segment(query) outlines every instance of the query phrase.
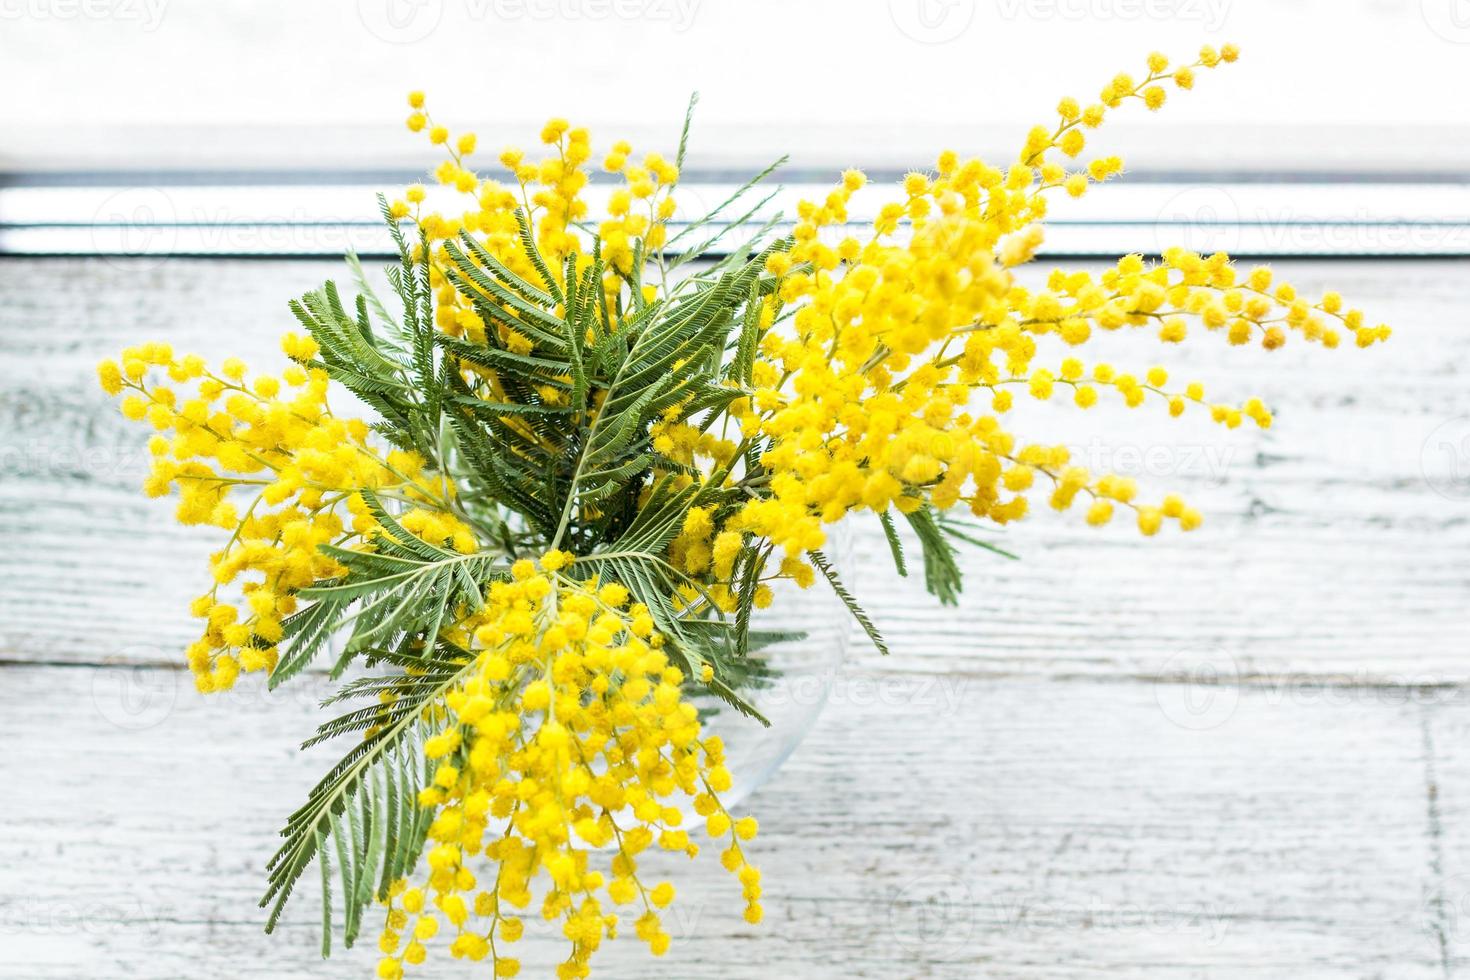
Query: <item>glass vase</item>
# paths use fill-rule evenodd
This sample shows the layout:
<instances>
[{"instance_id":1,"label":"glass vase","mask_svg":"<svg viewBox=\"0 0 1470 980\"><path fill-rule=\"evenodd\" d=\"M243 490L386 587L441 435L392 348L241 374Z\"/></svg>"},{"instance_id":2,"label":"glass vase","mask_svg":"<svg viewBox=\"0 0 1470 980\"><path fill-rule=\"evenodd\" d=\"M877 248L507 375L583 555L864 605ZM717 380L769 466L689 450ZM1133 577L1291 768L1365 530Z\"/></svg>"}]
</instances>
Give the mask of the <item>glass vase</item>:
<instances>
[{"instance_id":1,"label":"glass vase","mask_svg":"<svg viewBox=\"0 0 1470 980\"><path fill-rule=\"evenodd\" d=\"M732 787L719 796L728 809L736 807L773 776L810 731L828 698L845 660L857 626L845 606L818 570L813 584L804 590L787 580L772 583L774 599L769 608L753 612L750 627L753 634L763 631L800 635L752 651L749 656L761 662L770 672L758 685L738 691L769 722L769 726L739 712L710 693L693 699L704 717L705 736L719 734L726 747L727 766L732 776ZM827 542L823 550L839 580L848 586L852 581L853 547L851 530L845 523L827 528ZM703 821L687 821L685 826L694 826Z\"/></svg>"}]
</instances>

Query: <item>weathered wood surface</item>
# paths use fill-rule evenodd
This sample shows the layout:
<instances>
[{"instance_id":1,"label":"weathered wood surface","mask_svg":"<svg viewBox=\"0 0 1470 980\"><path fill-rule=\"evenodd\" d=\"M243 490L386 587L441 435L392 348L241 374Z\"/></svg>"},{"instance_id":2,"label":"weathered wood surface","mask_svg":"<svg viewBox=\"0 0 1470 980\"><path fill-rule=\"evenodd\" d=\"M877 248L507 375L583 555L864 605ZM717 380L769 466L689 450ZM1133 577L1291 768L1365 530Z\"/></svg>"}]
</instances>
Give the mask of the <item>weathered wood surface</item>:
<instances>
[{"instance_id":1,"label":"weathered wood surface","mask_svg":"<svg viewBox=\"0 0 1470 980\"><path fill-rule=\"evenodd\" d=\"M1245 673L1311 672L1403 681L1470 677L1470 617L1463 615L1470 522L1470 262L1298 264L1286 267L1307 292L1332 282L1400 332L1387 347L1330 351L1298 343L1274 354L1228 347L1212 336L1167 351L1143 333L1106 337L1099 356L1140 368L1166 357L1179 379L1198 378L1220 399L1259 393L1279 412L1274 429L1227 431L1197 414L1173 421L1156 404L1131 412L1116 404L1090 413L1026 404L1032 435L1067 442L1083 462L1136 475L1148 494L1179 488L1208 515L1206 526L1191 536L1167 534L1146 543L1129 527L1087 528L1076 515L1041 518L997 537L1026 560L1006 566L978 551L966 563L972 587L962 608L941 616L890 572L881 536L868 535L857 590L890 627L899 668L1066 674L1155 672L1182 649L1218 649ZM0 564L0 655L86 663L102 655L168 660L193 627L177 610L195 593L211 533L170 527L168 506L136 492L146 458L143 432L108 408L92 381L95 360L145 336L214 357L233 353L272 364L275 336L293 326L284 299L344 270L335 262L19 262L0 265L0 422L0 516L13 559ZM1466 474L1457 494L1441 495L1423 474L1447 475L1454 462ZM110 623L104 638L92 626L99 617ZM81 569L93 587L76 588Z\"/></svg>"},{"instance_id":2,"label":"weathered wood surface","mask_svg":"<svg viewBox=\"0 0 1470 980\"><path fill-rule=\"evenodd\" d=\"M812 976L1097 976L1108 970L1164 976L1444 976L1469 940L1470 854L1460 834L1470 773L1454 771L1470 718L1464 706L1396 699L1372 688L1340 689L1319 698L1246 689L1214 729L1182 730L1170 715L1175 691L1144 683L864 675L873 687L851 677L801 750L751 804L763 823L759 851L767 879L767 922L757 929L741 922L735 885L709 860L664 859L681 891L670 957L653 963L635 941L605 948L607 976L728 977ZM0 865L5 976L72 978L103 970L129 977L366 976L372 965L372 944L319 964L312 887L276 937L262 936L254 903L277 821L312 781L322 760L294 752L314 710L303 695L268 701L253 688L221 702L198 699L172 672L12 665L4 674L5 816ZM540 932L524 945L528 975L539 976L561 949L560 938ZM473 975L447 960L427 976ZM1426 732L1433 728L1437 757L1426 760ZM1444 784L1436 813L1429 778Z\"/></svg>"},{"instance_id":3,"label":"weathered wood surface","mask_svg":"<svg viewBox=\"0 0 1470 980\"><path fill-rule=\"evenodd\" d=\"M1126 422L1134 457L1110 457L1157 495L1177 486L1208 514L1204 530L1141 542L1129 528L1086 529L1073 517L1043 516L996 538L1024 561L971 556L964 606L937 613L916 582L895 579L880 536L861 536L855 589L884 626L895 655L859 654L805 745L749 806L761 818L768 923L747 927L733 885L711 860L670 869L682 895L671 956L654 962L631 940L605 950L603 976L1335 976L1442 977L1470 971L1470 622L1467 612L1470 495L1442 480L1470 458L1454 420L1470 414L1470 264L1440 263L1281 265L1308 291L1332 282L1399 331L1389 346L1369 351L1230 351L1211 337L1172 353L1180 377L1200 377L1218 396L1257 391L1278 410L1278 426L1263 434L1118 408L1083 417L1087 430L1057 428L1070 414L1029 407L1038 435L1060 436L1100 466L1109 460L1089 438ZM208 354L263 358L288 320L281 300L339 271L328 263L5 261L0 268L0 978L367 976L372 944L319 964L310 888L276 937L262 937L254 904L275 830L326 761L294 750L315 719L312 684L269 697L252 687L211 701L195 696L175 666L192 627L185 613L212 536L171 527L168 506L139 496L143 434L113 414L92 385L94 360L144 336ZM1113 362L1144 367L1161 355L1148 337L1108 337ZM562 941L537 933L524 944L528 976L546 972ZM449 960L424 975L468 975Z\"/></svg>"}]
</instances>

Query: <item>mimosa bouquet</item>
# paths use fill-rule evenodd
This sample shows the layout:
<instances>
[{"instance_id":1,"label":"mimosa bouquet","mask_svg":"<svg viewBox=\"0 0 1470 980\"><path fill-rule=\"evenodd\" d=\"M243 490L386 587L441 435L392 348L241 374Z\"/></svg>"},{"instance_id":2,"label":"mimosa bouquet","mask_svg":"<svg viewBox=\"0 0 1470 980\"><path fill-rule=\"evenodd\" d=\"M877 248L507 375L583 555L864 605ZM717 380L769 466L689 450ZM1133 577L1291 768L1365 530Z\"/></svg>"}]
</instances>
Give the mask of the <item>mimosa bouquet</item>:
<instances>
[{"instance_id":1,"label":"mimosa bouquet","mask_svg":"<svg viewBox=\"0 0 1470 980\"><path fill-rule=\"evenodd\" d=\"M285 368L265 375L145 343L100 366L101 386L154 428L148 495L178 494L178 520L228 532L192 611L205 626L186 656L201 692L228 691L242 672L265 672L272 688L317 665L344 681L327 703L338 708L306 745L342 738L352 744L285 824L263 902L273 928L294 885L315 860L324 888L324 953L335 930L351 945L372 905L382 907L379 977L394 978L425 958L432 939L509 977L526 914L557 923L571 945L558 975L581 978L602 941L631 930L658 955L671 945L659 916L675 889L639 872L648 848L697 853L708 836L743 894L748 922L762 919L760 875L748 858L757 823L721 803L732 777L692 698L710 693L762 724L746 694L761 678L752 613L770 603L774 578L834 589L879 649L884 643L823 554L827 528L852 514L880 526L901 572L916 541L929 592L952 604L961 586L955 549L979 542L974 527L1020 521L1038 501L1099 526L1124 513L1144 535L1199 526L1202 517L1175 495L1145 503L1131 480L1074 466L1065 448L1025 441L1006 420L1016 397L1069 402L1084 411L1106 397L1179 415L1199 411L1225 426L1272 423L1263 401L1209 402L1199 383L1176 384L1163 366L1123 371L1079 356L1096 332L1130 331L1168 346L1210 331L1235 344L1374 342L1388 336L1332 294L1309 300L1262 267L1242 274L1224 254L1127 255L1101 273L1053 271L1042 286L1022 286L1014 271L1037 253L1051 200L1079 196L1123 171L1112 155L1080 162L1098 125L1133 102L1153 110L1237 51L1229 45L1180 68L1153 54L1142 77L1116 76L1092 105L1062 99L1055 124L1035 127L1006 168L944 152L931 170L909 173L861 228L847 214L867 180L855 169L791 217L760 224L762 172L705 215L671 230L689 123L670 158L614 144L601 166L620 179L595 217L587 205L589 133L554 119L540 133L541 159L505 149L497 178L470 168L476 137L450 134L412 93L408 125L447 153L433 176L463 196L454 213L428 212L423 186L380 204L399 256L384 303L352 256L355 298L330 283L290 304L304 331L284 336Z\"/></svg>"}]
</instances>

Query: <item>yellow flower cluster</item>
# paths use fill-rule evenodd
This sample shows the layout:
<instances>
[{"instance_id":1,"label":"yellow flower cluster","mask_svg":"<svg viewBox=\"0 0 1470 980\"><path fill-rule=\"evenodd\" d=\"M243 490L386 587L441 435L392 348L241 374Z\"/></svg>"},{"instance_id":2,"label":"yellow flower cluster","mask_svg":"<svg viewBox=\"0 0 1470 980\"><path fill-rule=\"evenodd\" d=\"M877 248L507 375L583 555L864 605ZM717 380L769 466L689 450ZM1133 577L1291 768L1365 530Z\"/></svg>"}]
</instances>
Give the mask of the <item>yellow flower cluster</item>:
<instances>
[{"instance_id":1,"label":"yellow flower cluster","mask_svg":"<svg viewBox=\"0 0 1470 980\"><path fill-rule=\"evenodd\" d=\"M728 527L717 533L711 508L694 506L688 511L679 534L670 542L669 553L671 563L694 579L708 584L698 589L692 583L681 586L675 598L677 607L697 613L710 607L722 613L734 613L737 608L736 584L734 580L735 565L747 541L741 533ZM782 563L777 573L755 580L752 601L756 609L769 608L774 596L768 580L794 577L804 589L812 580L810 566L795 556Z\"/></svg>"},{"instance_id":2,"label":"yellow flower cluster","mask_svg":"<svg viewBox=\"0 0 1470 980\"><path fill-rule=\"evenodd\" d=\"M410 131L427 131L432 143L445 146L449 157L434 170L436 180L471 198L471 205L453 217L421 210L428 193L417 184L389 208L393 218L413 218L435 249L433 266L439 324L445 331L483 342L486 326L475 312L470 298L459 293L441 272L447 261L442 244L465 231L483 235L483 247L520 277L543 286L559 274L567 256L574 256L579 274L594 260L572 227L587 217L588 205L581 195L590 179L584 166L591 156L589 132L562 119L549 120L539 137L553 152L540 160L530 160L521 148L507 147L497 157L512 183L483 178L466 164L478 141L474 133L466 133L452 141L446 128L432 124L421 92L409 95L412 112L406 121ZM614 308L625 276L631 275L637 257L660 264L667 235L666 224L678 208L672 192L679 178L677 166L655 152L635 161L630 143L618 140L602 162L604 170L622 175L624 184L609 195L605 218L597 224L601 256L607 267L604 287ZM535 228L535 242L547 265L539 266L527 252L519 235L517 208ZM530 353L533 342L498 323L499 339L517 353Z\"/></svg>"},{"instance_id":3,"label":"yellow flower cluster","mask_svg":"<svg viewBox=\"0 0 1470 980\"><path fill-rule=\"evenodd\" d=\"M1101 275L1055 270L1043 289L1027 289L1010 269L1031 259L1041 242L1047 189L1061 186L1074 196L1121 170L1121 161L1107 156L1072 174L1048 158L1053 151L1075 158L1087 145L1083 129L1097 127L1112 109L1133 98L1158 109L1167 83L1189 89L1196 70L1235 60L1235 48L1218 51L1206 47L1195 64L1171 71L1167 58L1155 54L1142 81L1119 74L1089 108L1063 99L1058 127L1033 129L1013 166L1005 169L944 152L934 174L910 173L903 182L904 199L881 206L869 238L837 235L848 220L849 200L867 181L851 170L823 201L801 203L791 251L770 256L767 269L781 280L780 299L796 307L789 332L766 331L754 395L734 405L746 437L771 440L761 463L771 471L771 496L747 502L727 528L763 536L794 555L822 546L822 527L857 509L910 511L929 503L942 510L963 503L977 516L1003 523L1025 517L1038 476L1049 489L1049 504L1062 510L1087 497L1089 524L1109 522L1118 504L1133 510L1142 533L1155 534L1167 518L1187 531L1201 523L1199 514L1172 495L1157 504L1139 504L1132 480L1073 466L1065 447L1024 444L1001 423L1018 389L1041 401L1067 394L1078 408L1091 408L1107 388L1132 408L1155 398L1174 417L1199 404L1219 423L1235 428L1244 418L1268 427L1272 417L1260 399L1206 405L1200 383L1169 388L1169 372L1159 365L1131 373L1065 356L1047 363L1044 344L1080 347L1099 330L1153 326L1166 344L1185 340L1190 321L1226 333L1232 345L1258 339L1269 350L1284 344L1288 330L1332 348L1346 329L1361 347L1388 337L1388 327L1366 327L1360 311L1344 311L1336 293L1311 303L1262 267L1241 278L1225 254L1206 256L1171 248L1158 263L1129 255ZM988 412L973 404L976 390L988 393Z\"/></svg>"},{"instance_id":4,"label":"yellow flower cluster","mask_svg":"<svg viewBox=\"0 0 1470 980\"><path fill-rule=\"evenodd\" d=\"M754 818L733 819L717 797L732 784L718 737L703 737L696 709L681 696L682 674L660 650L663 642L648 611L619 584L577 580L567 573L571 555L553 550L536 565L525 559L514 564L509 580L492 583L483 609L455 626L455 636L476 651L465 681L446 698L443 724L424 749L437 768L420 801L433 809L426 881L418 888L399 881L388 900L378 976L394 980L427 956L425 940L447 931L452 956L492 962L494 976L515 976L520 964L505 952L525 931L523 915L540 889L536 914L559 925L572 950L557 972L563 978L587 977L589 956L619 929L618 906L633 908L633 932L659 956L671 945L658 913L675 898L672 884L648 882L639 872L639 854L652 847L695 855L699 849L685 829L679 802L690 802L713 839L729 838L721 862L743 884L748 922L760 921L760 873L747 862L741 843L757 834ZM482 881L473 858L486 858L494 876Z\"/></svg>"},{"instance_id":5,"label":"yellow flower cluster","mask_svg":"<svg viewBox=\"0 0 1470 980\"><path fill-rule=\"evenodd\" d=\"M198 355L176 356L168 344L152 343L124 350L120 359L99 365L99 384L111 395L122 395L121 412L130 419L145 420L158 432L149 442L153 463L143 489L152 497L178 490L177 520L185 525L210 524L232 532L224 547L211 556L212 588L193 602L191 612L206 623L202 635L186 652L200 691L228 691L240 672L269 670L275 665L283 618L297 609L296 591L342 572L338 564L319 550L325 544L349 546L382 531L359 493L366 488L407 507L402 524L427 540L467 552L477 550L473 531L450 513L453 483L424 476L424 459L413 453L395 450L382 457L369 444L369 428L362 420L334 417L327 404L329 380L324 369L304 367L318 351L312 339L288 333L281 346L293 363L280 374L248 377L245 364L229 358L215 374ZM234 602L221 591L236 584ZM160 375L184 389L155 379Z\"/></svg>"},{"instance_id":6,"label":"yellow flower cluster","mask_svg":"<svg viewBox=\"0 0 1470 980\"><path fill-rule=\"evenodd\" d=\"M800 555L823 542L822 527L855 510L966 505L976 515L1003 523L1026 516L1033 490L1046 485L1050 506L1063 510L1086 498L1088 523L1107 524L1119 506L1131 509L1141 532L1154 534L1167 518L1188 531L1202 518L1173 494L1156 504L1139 503L1133 480L1074 466L1065 447L1024 444L1002 422L1018 391L1042 401L1065 396L1087 410L1107 391L1132 408L1154 399L1174 417L1197 405L1223 426L1270 425L1271 414L1259 397L1236 404L1208 402L1198 381L1170 387L1168 369L1158 365L1130 371L1065 355L1048 361L1044 345L1082 346L1099 330L1150 328L1165 344L1185 341L1192 323L1226 335L1230 343L1280 347L1290 332L1332 348L1349 332L1360 347L1388 337L1388 327L1369 326L1333 292L1312 303L1262 266L1242 276L1227 257L1169 249L1158 263L1131 254L1100 274L1054 270L1043 288L1025 288L1010 270L1031 260L1042 243L1050 190L1078 197L1124 170L1116 155L1069 166L1088 149L1088 134L1128 102L1158 110L1170 88L1192 89L1198 73L1238 59L1236 47L1203 48L1194 62L1178 67L1154 53L1141 79L1120 73L1104 85L1094 103L1060 100L1056 125L1033 127L1012 166L1001 168L945 151L931 173L911 173L902 181L903 199L882 206L866 240L845 233L850 198L867 183L863 173L850 170L824 200L801 202L791 251L772 255L767 267L782 286L760 311L764 335L753 397L733 404L744 440L738 445L699 427L673 422L654 433L661 454L734 481L732 461L758 438L772 442L761 460L772 493L753 499L711 533L757 535L786 550L785 574L811 580ZM489 231L486 247L527 279L538 281L509 217L518 205L538 220L538 239L555 255L591 260L562 218L584 213L578 165L589 157L586 132L554 119L541 135L557 154L531 164L515 149L500 155L520 194L474 176L455 149L437 174L441 182L478 195L477 208L449 221L436 214L416 217L433 241L465 229ZM598 230L609 270L605 288L614 299L642 239L646 260L657 263L678 170L655 154L635 165L627 142L618 142L603 165L624 177ZM717 608L731 608L728 571L686 533L671 548L675 565L713 585ZM440 318L448 330L484 337L469 300L441 279ZM422 93L412 93L409 127L446 146L450 136L424 115ZM781 304L795 308L788 333L770 330ZM511 349L529 354L532 341L513 336ZM988 397L980 411L973 396L980 388Z\"/></svg>"},{"instance_id":7,"label":"yellow flower cluster","mask_svg":"<svg viewBox=\"0 0 1470 980\"><path fill-rule=\"evenodd\" d=\"M999 524L1026 517L1034 498L1103 526L1124 510L1144 534L1199 527L1201 515L1174 494L1148 503L1130 478L1077 466L1065 447L1027 442L1011 430L1017 396L1089 409L1106 399L1179 416L1196 411L1227 427L1273 422L1263 400L1208 401L1202 383L1176 380L1162 364L1120 369L1078 350L1106 332L1141 332L1166 346L1208 333L1274 350L1292 335L1325 347L1368 346L1389 336L1335 294L1307 298L1264 267L1242 272L1225 256L1171 249L1155 260L1129 254L1099 273L1059 270L1023 283L1016 271L1039 252L1051 191L1078 197L1124 170L1117 156L1080 161L1096 128L1126 103L1154 109L1239 52L1228 45L1181 67L1153 54L1142 78L1116 75L1090 104L1062 99L1056 124L1034 127L1008 167L942 152L932 171L910 173L862 231L848 214L867 177L851 169L823 199L799 203L792 235L736 278L743 285L712 325L740 321L734 365L719 364L719 338L648 359L642 371L701 382L638 413L606 362L631 353L629 309L647 312L638 330L665 330L683 296L643 275L665 267L678 164L616 142L601 164L622 177L588 241L587 165L594 157L588 132L555 118L541 131L542 160L508 148L497 157L509 178L484 179L467 164L479 141L436 124L415 92L407 125L447 150L434 179L471 200L451 214L426 210L429 192L416 184L387 206L391 220L416 225L426 244L404 262L427 264L437 329L492 351L436 336L445 354L415 352L417 387L445 378L458 417L434 414L426 436L400 437L388 452L364 421L335 416L327 404L334 340L286 335L281 346L292 364L278 375L252 375L234 358L212 371L200 357L145 343L99 366L99 381L128 417L154 426L148 494L179 493L178 520L231 532L211 561L213 584L192 606L205 628L187 655L201 691L228 690L240 672L273 669L303 589L346 576L361 550L406 563L407 541L388 541L367 495L388 503L404 531L439 549L484 560L472 576L455 562L456 598L401 644L416 652L442 641L470 653L456 686L404 715L435 729L425 746L434 774L417 802L433 811L425 881L390 889L378 975L394 979L427 956L426 941L446 931L453 956L490 961L497 977L520 968L505 950L521 936L530 904L572 943L561 977L586 977L590 955L619 929L618 905L633 907L633 932L660 955L671 942L658 917L674 889L639 875L639 856L653 847L696 854L680 805L688 801L743 886L748 922L760 921L760 878L741 848L757 831L753 819L733 820L718 796L731 785L719 739L706 737L683 685L712 682L723 653L665 645L649 609L620 584L572 576L570 546L611 564L623 527L660 491L654 562L669 590L654 607L692 621L770 604L773 578L811 585L826 526L853 512L960 508ZM624 453L595 474L558 475L577 435ZM601 269L606 309L583 321L598 286L588 270ZM478 410L496 418L497 429L453 428ZM450 254L462 232L484 247L468 260ZM475 445L497 453L484 473L465 461ZM541 521L526 499L560 508L560 525ZM449 469L461 464L467 490L462 501ZM542 500L541 475L565 500ZM404 305L419 307L418 278ZM603 419L612 404L630 418Z\"/></svg>"}]
</instances>

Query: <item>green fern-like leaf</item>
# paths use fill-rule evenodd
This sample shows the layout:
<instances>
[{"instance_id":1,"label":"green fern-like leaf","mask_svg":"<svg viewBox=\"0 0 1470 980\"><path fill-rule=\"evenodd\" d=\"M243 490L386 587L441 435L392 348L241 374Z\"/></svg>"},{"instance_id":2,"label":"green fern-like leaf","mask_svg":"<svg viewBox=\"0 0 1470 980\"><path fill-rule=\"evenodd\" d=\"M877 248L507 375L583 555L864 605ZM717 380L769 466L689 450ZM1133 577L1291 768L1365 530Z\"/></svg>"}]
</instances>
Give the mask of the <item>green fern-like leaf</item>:
<instances>
[{"instance_id":1,"label":"green fern-like leaf","mask_svg":"<svg viewBox=\"0 0 1470 980\"><path fill-rule=\"evenodd\" d=\"M887 655L889 650L879 631L857 601L842 583L827 557L821 551L810 551L808 555L814 566L821 572L837 595L880 653Z\"/></svg>"},{"instance_id":2,"label":"green fern-like leaf","mask_svg":"<svg viewBox=\"0 0 1470 980\"><path fill-rule=\"evenodd\" d=\"M415 672L399 674L388 683L396 699L344 714L322 725L305 747L371 727L373 733L353 747L312 790L305 804L291 815L282 831L284 843L267 864L268 886L260 907L270 909L265 931L273 931L296 883L315 857L320 860L323 879L323 951L329 952L332 923L328 840L334 845L344 924L344 943L350 946L359 933L362 909L412 869L422 849L429 821L429 811L419 806L418 793L428 782L427 764L422 753L422 741L432 730L425 711L438 704L469 673L475 660L466 652L441 645L437 655L399 662L412 664ZM350 689L346 697L381 689L360 685Z\"/></svg>"}]
</instances>

